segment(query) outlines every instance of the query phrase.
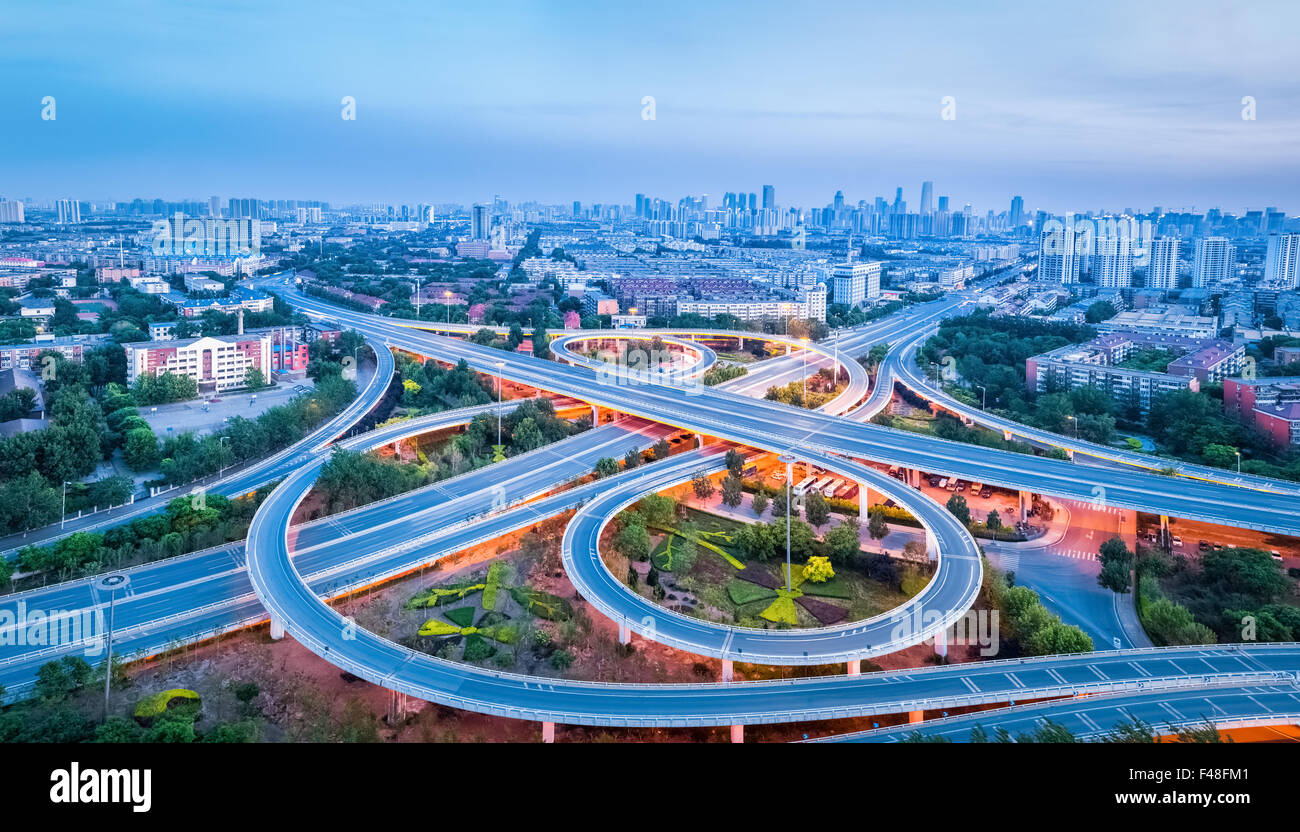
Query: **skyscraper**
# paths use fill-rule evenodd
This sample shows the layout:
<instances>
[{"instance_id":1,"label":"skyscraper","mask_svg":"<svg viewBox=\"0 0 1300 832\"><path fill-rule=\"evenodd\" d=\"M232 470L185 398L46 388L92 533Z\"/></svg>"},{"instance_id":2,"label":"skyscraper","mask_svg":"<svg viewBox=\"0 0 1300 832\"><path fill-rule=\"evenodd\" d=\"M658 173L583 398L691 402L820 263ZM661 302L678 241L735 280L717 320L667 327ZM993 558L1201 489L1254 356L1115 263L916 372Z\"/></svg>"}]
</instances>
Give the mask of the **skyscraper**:
<instances>
[{"instance_id":1,"label":"skyscraper","mask_svg":"<svg viewBox=\"0 0 1300 832\"><path fill-rule=\"evenodd\" d=\"M855 305L870 297L879 296L882 263L878 261L870 262L847 262L835 265L832 271L834 302L842 304Z\"/></svg>"},{"instance_id":2,"label":"skyscraper","mask_svg":"<svg viewBox=\"0 0 1300 832\"><path fill-rule=\"evenodd\" d=\"M57 201L58 224L80 223L81 219L80 214L80 204L77 200L61 199Z\"/></svg>"},{"instance_id":3,"label":"skyscraper","mask_svg":"<svg viewBox=\"0 0 1300 832\"><path fill-rule=\"evenodd\" d=\"M1297 279L1300 274L1300 233L1275 233L1269 235L1264 273L1264 283L1274 288L1293 289L1297 288Z\"/></svg>"},{"instance_id":4,"label":"skyscraper","mask_svg":"<svg viewBox=\"0 0 1300 832\"><path fill-rule=\"evenodd\" d=\"M1146 283L1147 288L1166 290L1177 288L1178 272L1179 240L1174 237L1161 236L1150 243L1150 261L1148 265Z\"/></svg>"},{"instance_id":5,"label":"skyscraper","mask_svg":"<svg viewBox=\"0 0 1300 832\"><path fill-rule=\"evenodd\" d=\"M1226 237L1207 237L1196 240L1192 285L1198 289L1217 285L1228 279L1234 272L1236 260L1236 247L1232 245Z\"/></svg>"},{"instance_id":6,"label":"skyscraper","mask_svg":"<svg viewBox=\"0 0 1300 832\"><path fill-rule=\"evenodd\" d=\"M1119 222L1113 225L1104 221L1098 223L1093 246L1091 273L1094 284L1099 288L1129 288L1132 283L1134 237L1128 231L1126 218L1122 218Z\"/></svg>"},{"instance_id":7,"label":"skyscraper","mask_svg":"<svg viewBox=\"0 0 1300 832\"><path fill-rule=\"evenodd\" d=\"M491 225L488 205L476 204L471 207L471 239L477 241L488 240L490 237Z\"/></svg>"},{"instance_id":8,"label":"skyscraper","mask_svg":"<svg viewBox=\"0 0 1300 832\"><path fill-rule=\"evenodd\" d=\"M776 208L774 186L770 185L762 185L762 208L765 210Z\"/></svg>"},{"instance_id":9,"label":"skyscraper","mask_svg":"<svg viewBox=\"0 0 1300 832\"><path fill-rule=\"evenodd\" d=\"M933 209L933 181L923 181L921 189L920 214L927 215L931 213Z\"/></svg>"},{"instance_id":10,"label":"skyscraper","mask_svg":"<svg viewBox=\"0 0 1300 832\"><path fill-rule=\"evenodd\" d=\"M1040 234L1039 262L1037 276L1039 280L1069 285L1078 282L1079 272L1079 255L1075 248L1081 233L1071 225L1063 226L1058 222L1048 222Z\"/></svg>"},{"instance_id":11,"label":"skyscraper","mask_svg":"<svg viewBox=\"0 0 1300 832\"><path fill-rule=\"evenodd\" d=\"M1009 217L1009 224L1013 230L1018 227L1023 223L1024 215L1024 204L1023 197L1017 195L1012 198Z\"/></svg>"}]
</instances>

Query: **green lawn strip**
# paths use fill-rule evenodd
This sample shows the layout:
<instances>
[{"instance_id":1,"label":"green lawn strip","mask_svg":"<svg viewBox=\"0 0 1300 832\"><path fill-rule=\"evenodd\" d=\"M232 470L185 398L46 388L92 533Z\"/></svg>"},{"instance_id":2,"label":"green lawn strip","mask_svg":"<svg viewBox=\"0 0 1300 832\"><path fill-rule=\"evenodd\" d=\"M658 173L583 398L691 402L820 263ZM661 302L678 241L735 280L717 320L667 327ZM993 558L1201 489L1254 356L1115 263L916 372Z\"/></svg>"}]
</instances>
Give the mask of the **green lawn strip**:
<instances>
[{"instance_id":1,"label":"green lawn strip","mask_svg":"<svg viewBox=\"0 0 1300 832\"><path fill-rule=\"evenodd\" d=\"M501 560L490 565L481 601L482 608L486 611L495 610L498 596L498 590L501 584L509 578L509 565Z\"/></svg>"},{"instance_id":2,"label":"green lawn strip","mask_svg":"<svg viewBox=\"0 0 1300 832\"><path fill-rule=\"evenodd\" d=\"M793 626L797 626L799 622L793 598L782 590L780 595L760 614L762 618L775 623L783 623Z\"/></svg>"},{"instance_id":3,"label":"green lawn strip","mask_svg":"<svg viewBox=\"0 0 1300 832\"><path fill-rule=\"evenodd\" d=\"M836 576L823 583L806 582L799 586L806 595L843 599L852 599L852 592L847 582Z\"/></svg>"},{"instance_id":4,"label":"green lawn strip","mask_svg":"<svg viewBox=\"0 0 1300 832\"><path fill-rule=\"evenodd\" d=\"M790 578L789 585L795 589L799 589L805 581L802 570L802 564L791 564L790 569ZM780 569L780 575L783 582L787 575L787 568L785 564L781 564Z\"/></svg>"},{"instance_id":5,"label":"green lawn strip","mask_svg":"<svg viewBox=\"0 0 1300 832\"><path fill-rule=\"evenodd\" d=\"M572 617L573 613L572 607L567 600L554 595L526 587L512 587L510 591L516 602L532 614L548 620L557 621L567 620Z\"/></svg>"},{"instance_id":6,"label":"green lawn strip","mask_svg":"<svg viewBox=\"0 0 1300 832\"><path fill-rule=\"evenodd\" d=\"M697 545L715 553L722 557L732 566L738 570L746 569L745 565L721 547L705 539L700 535L687 536L674 528L666 527L650 527L650 529L657 532L673 535L693 542Z\"/></svg>"},{"instance_id":7,"label":"green lawn strip","mask_svg":"<svg viewBox=\"0 0 1300 832\"><path fill-rule=\"evenodd\" d=\"M445 587L433 587L419 593L406 603L407 609L425 608L452 603L462 600L469 595L484 589L486 584L479 583L477 584L461 584Z\"/></svg>"},{"instance_id":8,"label":"green lawn strip","mask_svg":"<svg viewBox=\"0 0 1300 832\"><path fill-rule=\"evenodd\" d=\"M134 711L134 717L145 719L152 719L165 713L174 699L186 700L197 704L201 697L194 691L186 689L168 689L145 697L139 701Z\"/></svg>"},{"instance_id":9,"label":"green lawn strip","mask_svg":"<svg viewBox=\"0 0 1300 832\"><path fill-rule=\"evenodd\" d=\"M472 625L475 615L475 608L471 606L465 606L452 609L444 613L445 617L450 621L461 627L468 627Z\"/></svg>"},{"instance_id":10,"label":"green lawn strip","mask_svg":"<svg viewBox=\"0 0 1300 832\"><path fill-rule=\"evenodd\" d=\"M733 579L727 583L727 593L730 600L738 607L757 601L775 598L777 593L773 590L747 581Z\"/></svg>"},{"instance_id":11,"label":"green lawn strip","mask_svg":"<svg viewBox=\"0 0 1300 832\"><path fill-rule=\"evenodd\" d=\"M438 636L460 635L464 629L462 625L447 622L436 619L428 619L417 631L418 635L427 637Z\"/></svg>"},{"instance_id":12,"label":"green lawn strip","mask_svg":"<svg viewBox=\"0 0 1300 832\"><path fill-rule=\"evenodd\" d=\"M661 571L672 571L673 563L672 541L674 538L674 534L665 534L652 553L650 559L655 568Z\"/></svg>"}]
</instances>

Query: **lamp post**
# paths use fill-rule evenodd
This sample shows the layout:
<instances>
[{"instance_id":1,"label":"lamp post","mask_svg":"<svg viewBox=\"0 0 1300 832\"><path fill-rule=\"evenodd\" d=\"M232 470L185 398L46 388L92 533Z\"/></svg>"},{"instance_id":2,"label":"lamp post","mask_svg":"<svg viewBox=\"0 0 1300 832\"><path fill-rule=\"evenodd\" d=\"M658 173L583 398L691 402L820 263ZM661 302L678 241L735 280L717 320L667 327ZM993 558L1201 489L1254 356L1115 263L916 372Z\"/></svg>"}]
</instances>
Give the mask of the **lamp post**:
<instances>
[{"instance_id":1,"label":"lamp post","mask_svg":"<svg viewBox=\"0 0 1300 832\"><path fill-rule=\"evenodd\" d=\"M1067 418L1071 423L1073 427L1073 433L1076 440L1078 439L1078 433L1077 420L1074 415L1068 415Z\"/></svg>"},{"instance_id":2,"label":"lamp post","mask_svg":"<svg viewBox=\"0 0 1300 832\"><path fill-rule=\"evenodd\" d=\"M106 636L105 685L105 702L104 717L106 722L109 715L109 702L111 687L112 665L112 643L114 623L116 590L124 589L130 584L130 576L123 573L115 573L102 576L93 585L99 590L108 592L110 597L110 609L109 624Z\"/></svg>"},{"instance_id":3,"label":"lamp post","mask_svg":"<svg viewBox=\"0 0 1300 832\"><path fill-rule=\"evenodd\" d=\"M66 486L70 483L67 481L63 481L62 486L62 501L60 526L61 530L63 529L66 521Z\"/></svg>"},{"instance_id":4,"label":"lamp post","mask_svg":"<svg viewBox=\"0 0 1300 832\"><path fill-rule=\"evenodd\" d=\"M421 289L421 282L422 278L417 276L416 281L417 287L415 299L415 303L418 320L420 317Z\"/></svg>"},{"instance_id":5,"label":"lamp post","mask_svg":"<svg viewBox=\"0 0 1300 832\"><path fill-rule=\"evenodd\" d=\"M453 293L449 290L444 290L444 295L446 307L446 323L450 325L450 299Z\"/></svg>"},{"instance_id":6,"label":"lamp post","mask_svg":"<svg viewBox=\"0 0 1300 832\"><path fill-rule=\"evenodd\" d=\"M802 374L803 388L802 397L805 408L806 407L807 389L807 361L808 337L801 337Z\"/></svg>"},{"instance_id":7,"label":"lamp post","mask_svg":"<svg viewBox=\"0 0 1300 832\"><path fill-rule=\"evenodd\" d=\"M984 385L979 385L975 385L980 388L982 392L981 403L981 410L986 410L986 389Z\"/></svg>"},{"instance_id":8,"label":"lamp post","mask_svg":"<svg viewBox=\"0 0 1300 832\"><path fill-rule=\"evenodd\" d=\"M225 459L224 454L221 454L221 458L222 464L219 473L219 477L224 476L224 472L228 466L225 463ZM219 451L230 438L225 435L219 436Z\"/></svg>"},{"instance_id":9,"label":"lamp post","mask_svg":"<svg viewBox=\"0 0 1300 832\"><path fill-rule=\"evenodd\" d=\"M496 461L500 461L504 459L502 440L502 372L505 362L500 360L494 363L497 370L497 386L498 400L497 404L498 430L497 442L495 450Z\"/></svg>"},{"instance_id":10,"label":"lamp post","mask_svg":"<svg viewBox=\"0 0 1300 832\"><path fill-rule=\"evenodd\" d=\"M1236 471L1239 476L1241 473L1241 455L1240 451L1235 451L1236 459Z\"/></svg>"},{"instance_id":11,"label":"lamp post","mask_svg":"<svg viewBox=\"0 0 1300 832\"><path fill-rule=\"evenodd\" d=\"M791 557L791 503L793 465L797 458L792 453L786 453L779 456L778 460L786 465L787 478L786 497L786 588L788 592L792 590Z\"/></svg>"}]
</instances>

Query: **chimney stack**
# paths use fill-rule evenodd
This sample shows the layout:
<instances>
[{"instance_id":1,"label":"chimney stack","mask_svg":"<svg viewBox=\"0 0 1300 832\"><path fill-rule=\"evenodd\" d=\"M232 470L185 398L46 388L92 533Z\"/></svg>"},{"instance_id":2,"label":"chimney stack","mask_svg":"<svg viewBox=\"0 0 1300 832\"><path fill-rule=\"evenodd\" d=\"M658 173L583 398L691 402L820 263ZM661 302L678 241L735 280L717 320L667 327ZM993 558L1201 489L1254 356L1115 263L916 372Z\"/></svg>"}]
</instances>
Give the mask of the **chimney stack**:
<instances>
[{"instance_id":1,"label":"chimney stack","mask_svg":"<svg viewBox=\"0 0 1300 832\"><path fill-rule=\"evenodd\" d=\"M244 335L244 310L241 306L237 313L237 335Z\"/></svg>"}]
</instances>

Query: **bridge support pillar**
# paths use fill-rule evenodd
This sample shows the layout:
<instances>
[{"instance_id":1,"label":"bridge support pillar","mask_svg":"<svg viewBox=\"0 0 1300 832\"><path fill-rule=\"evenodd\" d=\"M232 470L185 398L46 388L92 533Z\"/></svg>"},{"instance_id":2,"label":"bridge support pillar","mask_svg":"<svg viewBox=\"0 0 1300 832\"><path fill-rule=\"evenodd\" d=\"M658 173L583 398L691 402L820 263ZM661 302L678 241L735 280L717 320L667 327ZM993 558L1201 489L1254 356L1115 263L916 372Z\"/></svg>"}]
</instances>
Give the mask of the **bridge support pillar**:
<instances>
[{"instance_id":1,"label":"bridge support pillar","mask_svg":"<svg viewBox=\"0 0 1300 832\"><path fill-rule=\"evenodd\" d=\"M925 536L927 556L929 560L937 560L939 553L939 544L936 535L930 529L926 529Z\"/></svg>"},{"instance_id":2,"label":"bridge support pillar","mask_svg":"<svg viewBox=\"0 0 1300 832\"><path fill-rule=\"evenodd\" d=\"M723 659L722 662L722 669L721 674L723 683L728 683L733 681L734 665L733 660Z\"/></svg>"},{"instance_id":3,"label":"bridge support pillar","mask_svg":"<svg viewBox=\"0 0 1300 832\"><path fill-rule=\"evenodd\" d=\"M852 676L858 676L861 672L861 659L855 659L847 662L847 675Z\"/></svg>"},{"instance_id":4,"label":"bridge support pillar","mask_svg":"<svg viewBox=\"0 0 1300 832\"><path fill-rule=\"evenodd\" d=\"M1029 507L1032 503L1032 493L1021 489L1019 492L1019 518L1022 523L1027 521Z\"/></svg>"},{"instance_id":5,"label":"bridge support pillar","mask_svg":"<svg viewBox=\"0 0 1300 832\"><path fill-rule=\"evenodd\" d=\"M1003 429L1002 434L1003 432L1003 437L1005 442L1010 442L1012 438L1012 432L1008 429Z\"/></svg>"},{"instance_id":6,"label":"bridge support pillar","mask_svg":"<svg viewBox=\"0 0 1300 832\"><path fill-rule=\"evenodd\" d=\"M941 629L934 635L934 646L936 655L946 658L948 653L946 637L946 629Z\"/></svg>"},{"instance_id":7,"label":"bridge support pillar","mask_svg":"<svg viewBox=\"0 0 1300 832\"><path fill-rule=\"evenodd\" d=\"M908 713L908 720L909 724L921 723L924 719L924 710L913 710Z\"/></svg>"},{"instance_id":8,"label":"bridge support pillar","mask_svg":"<svg viewBox=\"0 0 1300 832\"><path fill-rule=\"evenodd\" d=\"M744 725L731 725L730 737L732 743L744 743Z\"/></svg>"},{"instance_id":9,"label":"bridge support pillar","mask_svg":"<svg viewBox=\"0 0 1300 832\"><path fill-rule=\"evenodd\" d=\"M599 424L600 416L600 408L596 405L591 405L591 417L592 425L595 426Z\"/></svg>"},{"instance_id":10,"label":"bridge support pillar","mask_svg":"<svg viewBox=\"0 0 1300 832\"><path fill-rule=\"evenodd\" d=\"M283 623L280 619L272 616L270 623L270 635L273 640L279 640L283 639L285 635L285 631Z\"/></svg>"},{"instance_id":11,"label":"bridge support pillar","mask_svg":"<svg viewBox=\"0 0 1300 832\"><path fill-rule=\"evenodd\" d=\"M555 722L544 721L542 724L542 742L547 744L554 743L555 735Z\"/></svg>"},{"instance_id":12,"label":"bridge support pillar","mask_svg":"<svg viewBox=\"0 0 1300 832\"><path fill-rule=\"evenodd\" d=\"M704 447L704 439L703 435L699 433L693 434L694 443L694 447L698 449Z\"/></svg>"},{"instance_id":13,"label":"bridge support pillar","mask_svg":"<svg viewBox=\"0 0 1300 832\"><path fill-rule=\"evenodd\" d=\"M631 641L631 631L629 626L625 623L620 623L618 626L618 639L620 645L628 645Z\"/></svg>"},{"instance_id":14,"label":"bridge support pillar","mask_svg":"<svg viewBox=\"0 0 1300 832\"><path fill-rule=\"evenodd\" d=\"M1069 461L1073 462L1075 458L1075 451L1072 449L1066 449L1067 457Z\"/></svg>"},{"instance_id":15,"label":"bridge support pillar","mask_svg":"<svg viewBox=\"0 0 1300 832\"><path fill-rule=\"evenodd\" d=\"M790 344L786 344L785 349L785 355L789 356L791 353L792 349Z\"/></svg>"},{"instance_id":16,"label":"bridge support pillar","mask_svg":"<svg viewBox=\"0 0 1300 832\"><path fill-rule=\"evenodd\" d=\"M869 518L870 498L870 491L866 483L858 483L859 493L859 520L865 521Z\"/></svg>"}]
</instances>

